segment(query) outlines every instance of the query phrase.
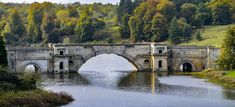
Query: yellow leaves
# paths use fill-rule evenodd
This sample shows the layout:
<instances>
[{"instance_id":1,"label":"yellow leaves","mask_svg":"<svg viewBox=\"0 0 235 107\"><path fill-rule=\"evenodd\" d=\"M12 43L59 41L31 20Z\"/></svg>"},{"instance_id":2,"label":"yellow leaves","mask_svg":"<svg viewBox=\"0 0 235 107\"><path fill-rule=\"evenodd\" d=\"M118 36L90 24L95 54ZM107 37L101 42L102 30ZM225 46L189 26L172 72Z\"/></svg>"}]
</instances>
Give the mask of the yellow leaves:
<instances>
[{"instance_id":1,"label":"yellow leaves","mask_svg":"<svg viewBox=\"0 0 235 107\"><path fill-rule=\"evenodd\" d=\"M56 14L57 18L61 21L64 20L69 17L69 11L65 10L59 10Z\"/></svg>"}]
</instances>

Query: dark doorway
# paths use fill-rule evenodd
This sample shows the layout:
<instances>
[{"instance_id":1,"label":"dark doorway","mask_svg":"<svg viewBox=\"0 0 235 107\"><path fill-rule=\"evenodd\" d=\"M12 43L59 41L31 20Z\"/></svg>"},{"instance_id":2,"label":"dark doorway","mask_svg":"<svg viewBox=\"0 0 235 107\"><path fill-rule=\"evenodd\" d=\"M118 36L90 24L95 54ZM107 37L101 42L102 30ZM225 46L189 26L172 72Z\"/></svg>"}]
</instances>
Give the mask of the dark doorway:
<instances>
[{"instance_id":1,"label":"dark doorway","mask_svg":"<svg viewBox=\"0 0 235 107\"><path fill-rule=\"evenodd\" d=\"M60 51L60 55L63 55L65 53L62 51Z\"/></svg>"},{"instance_id":2,"label":"dark doorway","mask_svg":"<svg viewBox=\"0 0 235 107\"><path fill-rule=\"evenodd\" d=\"M183 63L182 67L183 65L182 71L185 72L192 72L193 71L193 67L191 63Z\"/></svg>"},{"instance_id":3,"label":"dark doorway","mask_svg":"<svg viewBox=\"0 0 235 107\"><path fill-rule=\"evenodd\" d=\"M63 62L60 62L59 66L60 70L63 70L64 69L64 65Z\"/></svg>"},{"instance_id":4,"label":"dark doorway","mask_svg":"<svg viewBox=\"0 0 235 107\"><path fill-rule=\"evenodd\" d=\"M159 50L159 54L162 54L164 52L161 50Z\"/></svg>"},{"instance_id":5,"label":"dark doorway","mask_svg":"<svg viewBox=\"0 0 235 107\"><path fill-rule=\"evenodd\" d=\"M162 68L162 61L161 59L158 63L158 68Z\"/></svg>"}]
</instances>

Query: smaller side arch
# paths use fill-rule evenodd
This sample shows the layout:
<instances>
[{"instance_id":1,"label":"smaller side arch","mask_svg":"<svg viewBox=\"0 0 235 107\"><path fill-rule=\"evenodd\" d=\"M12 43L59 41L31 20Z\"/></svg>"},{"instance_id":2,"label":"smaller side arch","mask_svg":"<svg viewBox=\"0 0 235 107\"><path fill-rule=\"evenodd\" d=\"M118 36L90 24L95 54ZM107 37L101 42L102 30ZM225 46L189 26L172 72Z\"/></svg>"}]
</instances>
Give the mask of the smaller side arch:
<instances>
[{"instance_id":1,"label":"smaller side arch","mask_svg":"<svg viewBox=\"0 0 235 107\"><path fill-rule=\"evenodd\" d=\"M27 64L26 64L23 69L25 72L26 67L32 65L35 67L35 72L41 72L42 70L42 69L38 64L31 62Z\"/></svg>"},{"instance_id":2,"label":"smaller side arch","mask_svg":"<svg viewBox=\"0 0 235 107\"><path fill-rule=\"evenodd\" d=\"M193 63L190 61L182 61L180 65L179 70L182 72L191 72L195 71L195 67Z\"/></svg>"}]
</instances>

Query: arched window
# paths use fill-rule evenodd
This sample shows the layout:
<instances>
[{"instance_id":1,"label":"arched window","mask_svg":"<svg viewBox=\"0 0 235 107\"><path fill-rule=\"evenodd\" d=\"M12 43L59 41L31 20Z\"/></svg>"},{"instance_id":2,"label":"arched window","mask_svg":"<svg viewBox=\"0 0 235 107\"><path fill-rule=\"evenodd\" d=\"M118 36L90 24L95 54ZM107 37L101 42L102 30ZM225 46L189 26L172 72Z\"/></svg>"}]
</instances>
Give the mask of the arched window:
<instances>
[{"instance_id":1,"label":"arched window","mask_svg":"<svg viewBox=\"0 0 235 107\"><path fill-rule=\"evenodd\" d=\"M60 51L60 55L63 55L64 53L64 51Z\"/></svg>"},{"instance_id":2,"label":"arched window","mask_svg":"<svg viewBox=\"0 0 235 107\"><path fill-rule=\"evenodd\" d=\"M164 51L160 49L159 52L159 54L162 54L163 52Z\"/></svg>"},{"instance_id":3,"label":"arched window","mask_svg":"<svg viewBox=\"0 0 235 107\"><path fill-rule=\"evenodd\" d=\"M162 68L162 60L161 60L159 61L158 62L158 68Z\"/></svg>"},{"instance_id":4,"label":"arched window","mask_svg":"<svg viewBox=\"0 0 235 107\"><path fill-rule=\"evenodd\" d=\"M149 60L145 59L147 60L144 60L144 64L149 64Z\"/></svg>"},{"instance_id":5,"label":"arched window","mask_svg":"<svg viewBox=\"0 0 235 107\"><path fill-rule=\"evenodd\" d=\"M64 65L63 62L60 62L59 66L60 70L63 70L64 69Z\"/></svg>"},{"instance_id":6,"label":"arched window","mask_svg":"<svg viewBox=\"0 0 235 107\"><path fill-rule=\"evenodd\" d=\"M14 61L12 61L11 64L11 68L14 69L15 67Z\"/></svg>"}]
</instances>

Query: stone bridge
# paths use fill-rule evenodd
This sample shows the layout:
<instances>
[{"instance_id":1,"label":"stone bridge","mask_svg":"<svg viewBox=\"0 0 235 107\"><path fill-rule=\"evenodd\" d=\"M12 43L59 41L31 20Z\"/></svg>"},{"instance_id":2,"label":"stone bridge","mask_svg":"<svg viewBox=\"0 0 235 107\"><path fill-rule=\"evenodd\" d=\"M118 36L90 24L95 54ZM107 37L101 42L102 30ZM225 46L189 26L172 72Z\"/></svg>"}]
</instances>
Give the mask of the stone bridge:
<instances>
[{"instance_id":1,"label":"stone bridge","mask_svg":"<svg viewBox=\"0 0 235 107\"><path fill-rule=\"evenodd\" d=\"M53 72L57 73L64 72L77 72L82 65L91 58L101 54L115 54L125 58L131 63L140 71L193 71L200 71L207 68L215 67L215 61L219 54L219 49L212 47L188 46L170 46L163 44L81 44L71 45L55 44L47 48L23 47L12 47L8 46L7 49L8 55L9 69L14 72L20 72L25 70L28 65L33 65L38 71L43 72Z\"/></svg>"}]
</instances>

